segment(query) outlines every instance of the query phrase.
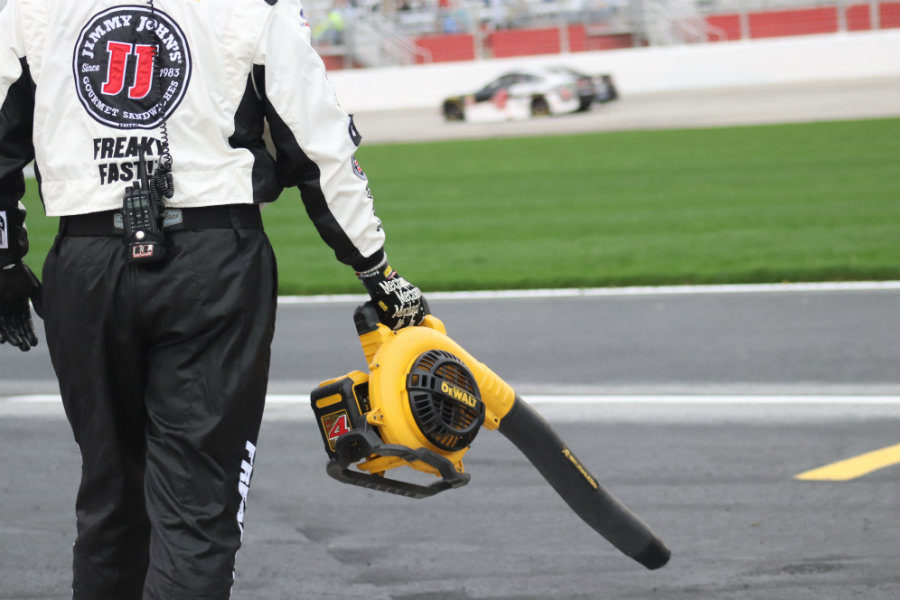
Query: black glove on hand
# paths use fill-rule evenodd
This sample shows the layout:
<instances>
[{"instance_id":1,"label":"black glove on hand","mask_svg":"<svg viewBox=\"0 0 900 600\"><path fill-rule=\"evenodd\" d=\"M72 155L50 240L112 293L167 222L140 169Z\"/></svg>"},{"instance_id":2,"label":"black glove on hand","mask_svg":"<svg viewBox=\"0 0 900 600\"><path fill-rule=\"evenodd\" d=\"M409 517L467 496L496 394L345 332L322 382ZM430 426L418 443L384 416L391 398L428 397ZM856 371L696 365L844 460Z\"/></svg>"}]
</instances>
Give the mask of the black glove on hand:
<instances>
[{"instance_id":1,"label":"black glove on hand","mask_svg":"<svg viewBox=\"0 0 900 600\"><path fill-rule=\"evenodd\" d=\"M427 306L420 289L410 283L391 268L386 258L380 266L357 275L370 295L381 322L393 330L397 330L412 325L418 325L428 312Z\"/></svg>"},{"instance_id":2,"label":"black glove on hand","mask_svg":"<svg viewBox=\"0 0 900 600\"><path fill-rule=\"evenodd\" d=\"M38 343L32 320L29 302L29 298L34 298L36 309L40 312L40 297L41 285L30 269L23 262L16 262L0 268L0 343L8 342L23 351L27 351Z\"/></svg>"}]
</instances>

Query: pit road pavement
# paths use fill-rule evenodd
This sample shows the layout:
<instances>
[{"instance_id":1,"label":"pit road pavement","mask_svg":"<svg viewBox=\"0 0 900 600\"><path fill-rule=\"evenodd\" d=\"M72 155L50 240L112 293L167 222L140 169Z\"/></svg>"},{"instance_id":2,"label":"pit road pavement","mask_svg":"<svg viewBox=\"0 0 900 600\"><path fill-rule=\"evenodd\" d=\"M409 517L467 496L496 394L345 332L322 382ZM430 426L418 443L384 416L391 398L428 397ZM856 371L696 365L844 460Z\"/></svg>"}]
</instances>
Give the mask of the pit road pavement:
<instances>
[{"instance_id":1,"label":"pit road pavement","mask_svg":"<svg viewBox=\"0 0 900 600\"><path fill-rule=\"evenodd\" d=\"M432 307L458 341L524 393L608 395L592 401L536 404L597 479L653 527L674 551L670 565L651 573L617 552L576 518L512 445L496 432L481 431L464 463L474 479L468 486L419 501L343 486L324 474L325 453L304 399L311 382L364 366L350 317L355 302L281 304L274 350L272 392L302 396L296 404L274 395L262 428L234 599L354 599L397 600L658 598L673 599L895 599L900 585L897 559L900 537L896 515L900 478L897 464L849 482L799 482L793 475L837 460L900 443L900 352L895 341L900 292L895 285L870 289L728 293L658 293L587 297L432 300ZM0 524L0 599L66 599L79 457L57 402L0 400L0 451L6 457L2 487L5 514ZM43 344L30 357L2 347L2 381L47 392L20 359L42 363Z\"/></svg>"}]
</instances>

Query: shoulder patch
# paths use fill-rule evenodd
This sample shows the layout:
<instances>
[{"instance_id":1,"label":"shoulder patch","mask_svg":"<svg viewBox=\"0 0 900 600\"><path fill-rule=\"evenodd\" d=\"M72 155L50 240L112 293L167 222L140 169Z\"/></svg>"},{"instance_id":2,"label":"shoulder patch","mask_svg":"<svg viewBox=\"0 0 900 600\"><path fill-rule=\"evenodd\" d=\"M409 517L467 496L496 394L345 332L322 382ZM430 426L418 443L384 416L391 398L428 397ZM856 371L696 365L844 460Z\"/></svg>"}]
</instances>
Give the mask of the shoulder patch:
<instances>
[{"instance_id":1,"label":"shoulder patch","mask_svg":"<svg viewBox=\"0 0 900 600\"><path fill-rule=\"evenodd\" d=\"M367 182L367 176L363 171L356 158L354 154L351 158L351 162L353 173L360 179Z\"/></svg>"},{"instance_id":2,"label":"shoulder patch","mask_svg":"<svg viewBox=\"0 0 900 600\"><path fill-rule=\"evenodd\" d=\"M348 131L351 139L354 145L358 147L361 143L362 137L355 125L352 114L348 116L350 118Z\"/></svg>"}]
</instances>

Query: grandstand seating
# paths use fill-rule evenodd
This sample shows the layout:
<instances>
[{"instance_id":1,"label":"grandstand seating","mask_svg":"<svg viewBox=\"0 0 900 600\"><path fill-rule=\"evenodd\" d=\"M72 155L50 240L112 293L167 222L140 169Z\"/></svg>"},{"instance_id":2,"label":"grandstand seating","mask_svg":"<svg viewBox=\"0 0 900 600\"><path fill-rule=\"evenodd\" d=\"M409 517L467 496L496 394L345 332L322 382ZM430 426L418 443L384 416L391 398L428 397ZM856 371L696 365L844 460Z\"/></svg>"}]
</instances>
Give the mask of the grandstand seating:
<instances>
[{"instance_id":1,"label":"grandstand seating","mask_svg":"<svg viewBox=\"0 0 900 600\"><path fill-rule=\"evenodd\" d=\"M844 2L840 0L739 0L666 0L644 0L641 4L610 0L499 0L508 3L504 13L496 12L497 3L474 0L475 4L465 4L468 0L456 0L455 9L437 9L438 0L428 0L432 6L424 5L417 10L386 14L424 51L415 58L417 62L441 62L626 48L660 43L709 42L896 28L900 28L900 0ZM657 39L650 35L647 19L659 17L660 6L681 6L681 12L664 15L671 29L683 28L682 37ZM352 48L325 48L324 57L330 69L357 66L352 59ZM449 33L443 17L456 15ZM356 9L354 18L365 19L367 14ZM314 6L331 0L314 0ZM576 1L583 9L572 10ZM310 19L317 18L315 8ZM655 5L656 13L647 11ZM690 15L683 13L687 5Z\"/></svg>"}]
</instances>

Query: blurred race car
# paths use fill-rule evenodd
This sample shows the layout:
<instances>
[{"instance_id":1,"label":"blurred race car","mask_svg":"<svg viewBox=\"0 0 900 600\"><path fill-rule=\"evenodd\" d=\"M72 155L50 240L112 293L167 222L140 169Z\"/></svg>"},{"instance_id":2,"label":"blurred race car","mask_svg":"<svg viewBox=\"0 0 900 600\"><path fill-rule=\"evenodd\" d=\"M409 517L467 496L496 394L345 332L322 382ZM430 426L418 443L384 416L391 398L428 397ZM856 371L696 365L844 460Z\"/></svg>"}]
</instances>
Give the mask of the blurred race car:
<instances>
[{"instance_id":1,"label":"blurred race car","mask_svg":"<svg viewBox=\"0 0 900 600\"><path fill-rule=\"evenodd\" d=\"M536 116L555 115L589 110L597 94L597 87L591 77L565 67L533 67L503 74L474 93L446 98L441 107L446 121L477 120L490 118L525 119Z\"/></svg>"},{"instance_id":2,"label":"blurred race car","mask_svg":"<svg viewBox=\"0 0 900 600\"><path fill-rule=\"evenodd\" d=\"M611 74L603 74L593 77L594 84L596 89L596 101L602 103L618 99L618 92L613 82Z\"/></svg>"},{"instance_id":3,"label":"blurred race car","mask_svg":"<svg viewBox=\"0 0 900 600\"><path fill-rule=\"evenodd\" d=\"M558 69L566 72L578 79L587 78L591 79L595 89L595 98L596 102L601 103L609 102L618 98L618 92L613 82L611 74L602 74L590 77L576 70L565 67L558 67Z\"/></svg>"}]
</instances>

